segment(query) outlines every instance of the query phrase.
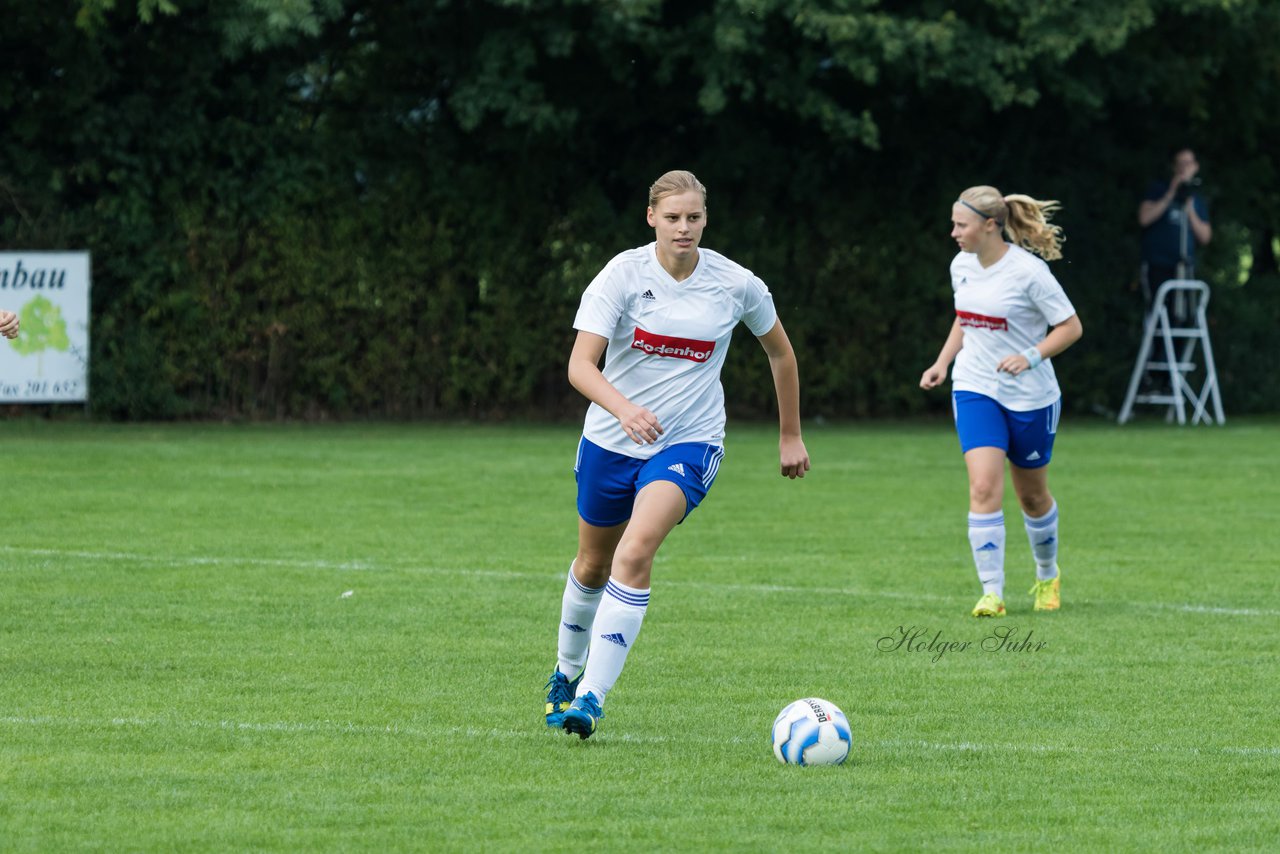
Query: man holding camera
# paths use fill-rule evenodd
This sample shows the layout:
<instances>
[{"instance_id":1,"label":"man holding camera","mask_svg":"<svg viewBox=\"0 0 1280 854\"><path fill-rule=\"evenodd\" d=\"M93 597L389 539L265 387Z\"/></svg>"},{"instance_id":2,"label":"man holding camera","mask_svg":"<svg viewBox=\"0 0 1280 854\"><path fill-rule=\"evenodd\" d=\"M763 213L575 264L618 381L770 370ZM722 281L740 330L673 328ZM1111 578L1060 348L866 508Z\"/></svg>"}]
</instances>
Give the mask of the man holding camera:
<instances>
[{"instance_id":1,"label":"man holding camera","mask_svg":"<svg viewBox=\"0 0 1280 854\"><path fill-rule=\"evenodd\" d=\"M1172 173L1169 181L1156 181L1149 186L1137 214L1142 229L1142 268L1141 281L1144 297L1149 307L1158 287L1168 279L1195 279L1195 247L1209 243L1212 233L1206 201L1195 189L1200 185L1199 165L1194 152L1186 147L1174 151L1172 159Z\"/></svg>"}]
</instances>

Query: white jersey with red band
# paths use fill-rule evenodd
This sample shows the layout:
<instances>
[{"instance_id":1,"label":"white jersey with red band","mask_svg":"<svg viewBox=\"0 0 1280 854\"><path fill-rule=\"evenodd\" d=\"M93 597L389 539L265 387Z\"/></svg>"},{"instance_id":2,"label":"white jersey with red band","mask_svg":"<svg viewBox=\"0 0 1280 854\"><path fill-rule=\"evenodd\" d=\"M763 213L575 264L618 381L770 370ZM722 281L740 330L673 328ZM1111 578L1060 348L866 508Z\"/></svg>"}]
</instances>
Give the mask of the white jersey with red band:
<instances>
[{"instance_id":1,"label":"white jersey with red band","mask_svg":"<svg viewBox=\"0 0 1280 854\"><path fill-rule=\"evenodd\" d=\"M656 242L615 255L585 290L574 323L576 329L608 338L603 376L628 400L653 412L665 431L654 444L636 445L609 412L593 402L587 410L583 435L596 445L633 458L648 459L667 446L688 441L722 445L726 418L720 376L734 328L741 320L756 337L771 331L777 319L772 297L764 283L750 271L711 249L698 248L698 264L691 276L677 283L657 261Z\"/></svg>"},{"instance_id":2,"label":"white jersey with red band","mask_svg":"<svg viewBox=\"0 0 1280 854\"><path fill-rule=\"evenodd\" d=\"M959 252L950 268L957 317L964 335L962 348L957 355L952 373L953 389L960 391L972 391L990 397L1011 411L1030 411L1054 404L1061 394L1051 362L1046 358L1038 367L1015 376L995 370L1001 360L1042 342L1050 327L1062 323L1077 313L1045 261L1018 246L1009 245L1004 257L984 270L975 253Z\"/></svg>"}]
</instances>

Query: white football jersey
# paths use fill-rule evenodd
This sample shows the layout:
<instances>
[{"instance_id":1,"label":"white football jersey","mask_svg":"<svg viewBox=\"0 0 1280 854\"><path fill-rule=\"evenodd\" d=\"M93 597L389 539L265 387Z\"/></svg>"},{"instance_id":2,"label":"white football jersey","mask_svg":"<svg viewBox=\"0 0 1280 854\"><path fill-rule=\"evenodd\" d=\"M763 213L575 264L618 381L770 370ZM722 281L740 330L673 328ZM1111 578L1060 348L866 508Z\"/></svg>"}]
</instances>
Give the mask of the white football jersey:
<instances>
[{"instance_id":1,"label":"white football jersey","mask_svg":"<svg viewBox=\"0 0 1280 854\"><path fill-rule=\"evenodd\" d=\"M574 323L576 329L608 338L603 375L626 399L655 413L664 432L654 444L636 445L608 411L593 402L588 408L583 436L603 448L635 458L648 459L666 446L686 442L722 444L726 419L720 376L734 329L741 320L756 337L769 333L777 319L772 297L764 283L750 271L711 249L699 248L697 267L688 278L677 283L657 260L656 242L615 255L585 290Z\"/></svg>"},{"instance_id":2,"label":"white football jersey","mask_svg":"<svg viewBox=\"0 0 1280 854\"><path fill-rule=\"evenodd\" d=\"M1028 411L1043 408L1057 401L1061 394L1051 362L1046 358L1038 367L1015 376L995 370L998 363L1008 356L1020 353L1044 340L1049 327L1062 323L1077 313L1045 261L1018 246L1010 245L1003 258L984 270L975 253L960 252L950 266L956 313L964 335L962 349L957 353L952 373L953 389L984 394L1012 411Z\"/></svg>"}]
</instances>

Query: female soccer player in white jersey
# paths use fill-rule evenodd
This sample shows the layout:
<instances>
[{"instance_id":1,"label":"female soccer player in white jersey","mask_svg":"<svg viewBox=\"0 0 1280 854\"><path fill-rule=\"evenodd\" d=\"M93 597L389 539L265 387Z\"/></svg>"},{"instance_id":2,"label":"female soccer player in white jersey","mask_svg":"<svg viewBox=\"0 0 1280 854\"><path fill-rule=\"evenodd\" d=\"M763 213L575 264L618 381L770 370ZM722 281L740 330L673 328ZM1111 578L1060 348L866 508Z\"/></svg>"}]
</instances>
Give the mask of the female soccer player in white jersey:
<instances>
[{"instance_id":1,"label":"female soccer player in white jersey","mask_svg":"<svg viewBox=\"0 0 1280 854\"><path fill-rule=\"evenodd\" d=\"M591 401L577 455L578 550L566 582L560 617L557 666L547 684L546 724L588 738L595 730L605 701L635 643L648 606L652 561L665 538L701 501L714 481L721 458L726 418L720 376L734 328L741 321L756 335L769 359L779 408L781 475L802 478L811 465L800 433L798 372L795 356L765 284L749 270L699 244L707 221L705 187L688 171L664 173L650 188L647 220L656 241L615 256L585 290L574 324L578 334L567 367L570 383Z\"/></svg>"},{"instance_id":2,"label":"female soccer player in white jersey","mask_svg":"<svg viewBox=\"0 0 1280 854\"><path fill-rule=\"evenodd\" d=\"M1061 604L1058 563L1058 508L1047 486L1047 472L1061 408L1061 393L1050 361L1082 336L1082 326L1073 306L1044 261L1061 258L1062 231L1047 221L1058 204L1021 195L1002 196L994 187L982 186L967 189L952 206L952 235L961 250L949 266L957 317L935 363L924 371L919 386L928 390L941 384L953 359L953 411L970 483L969 538L983 594L971 613L976 617L1002 616L1007 612L1003 601L1005 533L1003 511L1004 469L1007 458L1036 564L1034 610L1057 610Z\"/></svg>"}]
</instances>

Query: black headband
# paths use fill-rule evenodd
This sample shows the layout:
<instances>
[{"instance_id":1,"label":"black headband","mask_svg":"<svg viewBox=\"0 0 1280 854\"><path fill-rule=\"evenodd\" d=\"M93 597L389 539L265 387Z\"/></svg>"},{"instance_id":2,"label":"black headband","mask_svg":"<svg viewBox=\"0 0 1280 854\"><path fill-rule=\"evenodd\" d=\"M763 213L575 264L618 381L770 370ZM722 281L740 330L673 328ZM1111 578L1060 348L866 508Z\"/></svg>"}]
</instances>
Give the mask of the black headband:
<instances>
[{"instance_id":1,"label":"black headband","mask_svg":"<svg viewBox=\"0 0 1280 854\"><path fill-rule=\"evenodd\" d=\"M1004 221L996 217L986 213L980 210L968 202L962 199L957 199L958 202L985 219L995 219L999 227L1004 227Z\"/></svg>"}]
</instances>

